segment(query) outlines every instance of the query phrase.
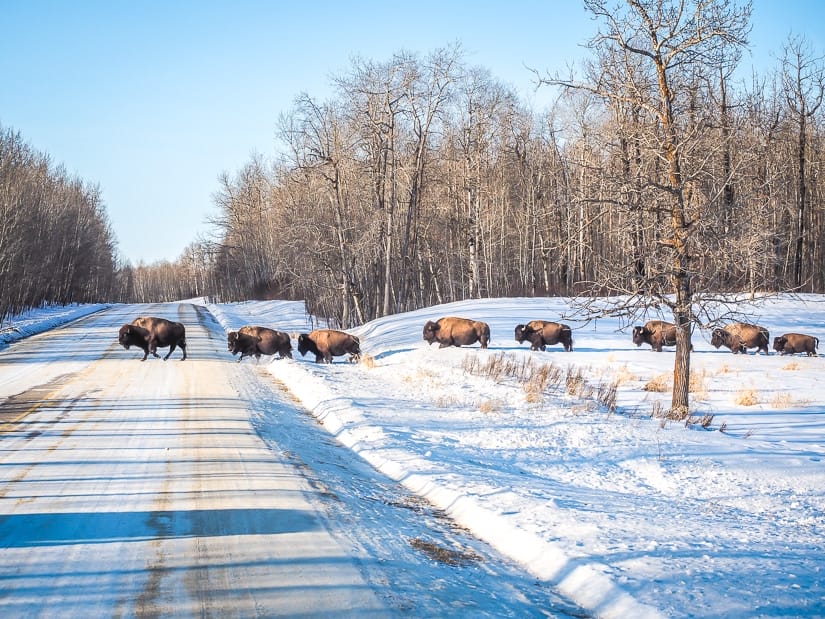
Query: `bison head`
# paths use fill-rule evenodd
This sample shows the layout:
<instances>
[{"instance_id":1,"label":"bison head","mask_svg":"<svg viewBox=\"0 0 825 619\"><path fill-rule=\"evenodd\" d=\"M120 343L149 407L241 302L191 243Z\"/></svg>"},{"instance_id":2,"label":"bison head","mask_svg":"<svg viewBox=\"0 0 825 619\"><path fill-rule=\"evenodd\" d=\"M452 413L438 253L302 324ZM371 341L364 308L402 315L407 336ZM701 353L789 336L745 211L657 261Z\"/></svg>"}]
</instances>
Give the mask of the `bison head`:
<instances>
[{"instance_id":1,"label":"bison head","mask_svg":"<svg viewBox=\"0 0 825 619\"><path fill-rule=\"evenodd\" d=\"M649 343L650 333L645 327L641 326L634 326L632 336L632 340L634 344L638 347L645 343Z\"/></svg>"},{"instance_id":2,"label":"bison head","mask_svg":"<svg viewBox=\"0 0 825 619\"><path fill-rule=\"evenodd\" d=\"M236 352L232 350L236 347L236 345L238 338L238 331L232 331L227 334L227 349L234 354Z\"/></svg>"},{"instance_id":3,"label":"bison head","mask_svg":"<svg viewBox=\"0 0 825 619\"><path fill-rule=\"evenodd\" d=\"M718 349L723 345L728 345L730 334L722 328L717 328L713 330L711 340L711 345Z\"/></svg>"},{"instance_id":4,"label":"bison head","mask_svg":"<svg viewBox=\"0 0 825 619\"><path fill-rule=\"evenodd\" d=\"M422 336L424 340L431 344L436 340L436 334L440 326L435 322L429 321L424 325Z\"/></svg>"},{"instance_id":5,"label":"bison head","mask_svg":"<svg viewBox=\"0 0 825 619\"><path fill-rule=\"evenodd\" d=\"M235 356L239 351L242 355L252 355L258 353L258 345L262 339L261 337L244 333L236 333L230 345L229 350Z\"/></svg>"},{"instance_id":6,"label":"bison head","mask_svg":"<svg viewBox=\"0 0 825 619\"><path fill-rule=\"evenodd\" d=\"M524 324L520 324L515 327L515 340L519 343L523 343L528 337L532 330Z\"/></svg>"},{"instance_id":7,"label":"bison head","mask_svg":"<svg viewBox=\"0 0 825 619\"><path fill-rule=\"evenodd\" d=\"M143 338L139 328L129 324L125 324L120 328L119 333L118 340L121 345L128 350L131 345L139 345Z\"/></svg>"},{"instance_id":8,"label":"bison head","mask_svg":"<svg viewBox=\"0 0 825 619\"><path fill-rule=\"evenodd\" d=\"M774 338L773 346L774 350L782 352L784 351L788 340L785 336L778 336Z\"/></svg>"},{"instance_id":9,"label":"bison head","mask_svg":"<svg viewBox=\"0 0 825 619\"><path fill-rule=\"evenodd\" d=\"M303 356L310 351L317 353L317 347L308 334L300 334L298 338L298 346L297 346L299 353Z\"/></svg>"}]
</instances>

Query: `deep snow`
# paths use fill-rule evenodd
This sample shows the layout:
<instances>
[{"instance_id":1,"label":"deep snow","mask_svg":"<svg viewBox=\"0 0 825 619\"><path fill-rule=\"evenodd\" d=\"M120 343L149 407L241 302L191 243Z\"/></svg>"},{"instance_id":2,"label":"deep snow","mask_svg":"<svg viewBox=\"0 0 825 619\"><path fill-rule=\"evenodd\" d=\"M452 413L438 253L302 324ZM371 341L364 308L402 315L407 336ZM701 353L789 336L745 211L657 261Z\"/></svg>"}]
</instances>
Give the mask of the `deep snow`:
<instances>
[{"instance_id":1,"label":"deep snow","mask_svg":"<svg viewBox=\"0 0 825 619\"><path fill-rule=\"evenodd\" d=\"M707 333L694 333L692 423L671 422L650 416L669 404L670 391L647 390L672 376L673 351L658 353L630 342L630 326L609 318L590 323L564 318L574 329L574 351L566 354L559 345L537 353L513 340L514 325L534 318L557 320L571 311L565 298L470 300L382 318L350 331L361 338L364 361L352 365L339 358L331 365L316 365L311 357L261 362L335 437L381 472L427 500L582 607L599 616L736 617L825 616L824 550L825 509L823 357L738 355L709 346ZM795 330L824 338L825 296L777 297L741 310L775 335ZM227 331L248 323L269 326L297 334L310 324L301 304L275 301L206 305ZM450 314L487 321L493 330L490 348L439 349L420 340L423 323ZM546 365L561 375L559 386L529 392L515 376L485 374L484 367L499 369L506 364L533 377ZM616 385L616 410L609 410L593 396ZM571 394L567 384L590 386Z\"/></svg>"}]
</instances>

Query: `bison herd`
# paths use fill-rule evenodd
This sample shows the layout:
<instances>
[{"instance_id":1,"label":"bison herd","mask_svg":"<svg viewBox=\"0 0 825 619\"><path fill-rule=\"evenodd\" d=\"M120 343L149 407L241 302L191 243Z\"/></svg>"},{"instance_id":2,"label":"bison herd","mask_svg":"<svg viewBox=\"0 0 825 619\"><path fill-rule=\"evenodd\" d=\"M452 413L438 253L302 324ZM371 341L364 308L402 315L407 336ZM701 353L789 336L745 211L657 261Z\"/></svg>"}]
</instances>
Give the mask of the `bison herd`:
<instances>
[{"instance_id":1,"label":"bison herd","mask_svg":"<svg viewBox=\"0 0 825 619\"><path fill-rule=\"evenodd\" d=\"M169 347L165 361L178 346L182 352L182 360L187 359L185 329L182 323L155 317L140 317L120 327L118 341L125 349L136 346L145 352L141 361L145 361L149 354L158 357L157 348ZM262 355L292 358L291 336L287 333L262 326L245 326L227 334L227 349L233 356L240 353L239 362L246 356L254 356L257 360ZM482 349L486 349L490 340L490 328L487 323L460 317L443 317L436 321L426 321L421 337L430 344L438 342L439 348L467 346L479 343ZM298 351L304 357L308 351L314 354L316 363L332 363L333 357L347 355L352 363L361 357L360 342L356 336L333 329L317 329L298 336ZM762 326L739 322L713 329L710 342L717 349L724 346L736 354L747 354L749 348L769 354L769 331ZM518 343L529 342L532 351L543 350L548 346L561 344L566 352L573 351L572 330L568 325L544 320L534 320L515 327L515 339ZM676 325L660 320L652 320L641 326L633 326L632 342L638 346L649 344L653 350L661 352L664 346L676 346ZM796 333L787 333L773 339L773 349L782 355L804 353L808 356L816 356L819 340L813 336Z\"/></svg>"},{"instance_id":2,"label":"bison herd","mask_svg":"<svg viewBox=\"0 0 825 619\"><path fill-rule=\"evenodd\" d=\"M137 346L145 352L141 361L147 360L149 353L158 358L157 348L169 347L170 349L164 360L168 359L177 346L183 351L182 360L186 360L186 349L185 328L183 324L162 318L152 317L139 317L128 324L124 324L119 331L119 343L128 350L132 346ZM278 354L280 358L292 358L291 338L289 334L266 327L256 326L245 326L227 334L227 349L233 356L240 353L239 362L246 356L254 356L257 360L262 355L273 355ZM357 361L361 355L359 338L350 334L332 329L317 329L307 333L301 333L298 338L298 350L303 357L308 352L314 353L316 362L331 363L334 356L348 355L351 362Z\"/></svg>"}]
</instances>

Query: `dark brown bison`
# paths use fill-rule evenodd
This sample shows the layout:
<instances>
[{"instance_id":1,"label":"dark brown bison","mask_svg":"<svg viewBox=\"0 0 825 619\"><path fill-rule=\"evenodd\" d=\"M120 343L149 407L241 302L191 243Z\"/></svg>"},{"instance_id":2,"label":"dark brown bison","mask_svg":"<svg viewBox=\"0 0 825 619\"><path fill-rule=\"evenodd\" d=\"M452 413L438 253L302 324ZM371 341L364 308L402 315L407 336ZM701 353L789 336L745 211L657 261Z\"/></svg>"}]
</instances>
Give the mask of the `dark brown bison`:
<instances>
[{"instance_id":1,"label":"dark brown bison","mask_svg":"<svg viewBox=\"0 0 825 619\"><path fill-rule=\"evenodd\" d=\"M455 317L444 317L435 322L428 320L423 329L423 337L430 345L437 340L440 344L439 348L455 346L471 345L479 341L482 349L486 349L490 339L490 329L488 323Z\"/></svg>"},{"instance_id":2,"label":"dark brown bison","mask_svg":"<svg viewBox=\"0 0 825 619\"><path fill-rule=\"evenodd\" d=\"M555 345L561 343L566 351L572 351L572 333L569 326L561 323L539 320L534 320L524 324L520 324L515 327L515 340L521 344L526 340L531 343L531 350L546 350L546 345Z\"/></svg>"},{"instance_id":3,"label":"dark brown bison","mask_svg":"<svg viewBox=\"0 0 825 619\"><path fill-rule=\"evenodd\" d=\"M671 323L659 320L652 320L647 322L644 326L634 326L633 330L632 339L633 343L638 347L645 343L650 345L656 352L661 352L663 346L676 346L676 326Z\"/></svg>"},{"instance_id":4,"label":"dark brown bison","mask_svg":"<svg viewBox=\"0 0 825 619\"><path fill-rule=\"evenodd\" d=\"M286 333L265 327L253 326L245 326L236 331L232 331L227 334L227 348L234 355L240 352L239 362L246 356L255 356L258 361L261 355L273 355L278 352L280 358L292 358L290 336Z\"/></svg>"},{"instance_id":5,"label":"dark brown bison","mask_svg":"<svg viewBox=\"0 0 825 619\"><path fill-rule=\"evenodd\" d=\"M747 348L757 348L757 353L763 350L768 356L769 333L766 328L756 325L738 322L727 325L723 328L717 328L712 331L711 344L718 349L722 345L726 346L735 354L747 354Z\"/></svg>"},{"instance_id":6,"label":"dark brown bison","mask_svg":"<svg viewBox=\"0 0 825 619\"><path fill-rule=\"evenodd\" d=\"M783 355L787 354L804 353L808 356L817 356L818 338L813 336L795 333L787 333L774 338L773 348Z\"/></svg>"},{"instance_id":7,"label":"dark brown bison","mask_svg":"<svg viewBox=\"0 0 825 619\"><path fill-rule=\"evenodd\" d=\"M156 317L138 317L129 324L124 324L119 331L119 343L128 350L133 345L141 348L144 352L144 356L140 361L145 361L150 353L155 357L160 357L156 352L156 348L171 347L164 360L168 359L177 346L181 347L183 355L181 361L186 359L186 349L185 328L183 324Z\"/></svg>"},{"instance_id":8,"label":"dark brown bison","mask_svg":"<svg viewBox=\"0 0 825 619\"><path fill-rule=\"evenodd\" d=\"M349 354L349 362L357 361L360 357L360 341L356 336L340 331L329 329L317 329L307 334L300 334L298 340L298 351L303 356L308 352L315 353L316 363L332 363L333 357Z\"/></svg>"}]
</instances>

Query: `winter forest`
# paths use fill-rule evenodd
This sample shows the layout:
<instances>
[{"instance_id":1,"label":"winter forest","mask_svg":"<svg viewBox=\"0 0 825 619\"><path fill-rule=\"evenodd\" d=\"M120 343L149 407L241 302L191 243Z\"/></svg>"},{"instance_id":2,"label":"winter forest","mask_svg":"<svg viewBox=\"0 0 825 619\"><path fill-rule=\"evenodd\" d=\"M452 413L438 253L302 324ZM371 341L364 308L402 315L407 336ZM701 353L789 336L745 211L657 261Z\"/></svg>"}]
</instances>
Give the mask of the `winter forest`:
<instances>
[{"instance_id":1,"label":"winter forest","mask_svg":"<svg viewBox=\"0 0 825 619\"><path fill-rule=\"evenodd\" d=\"M775 53L776 65L762 75L746 70L751 6L729 0L693 1L631 0L616 10L611 1L584 0L595 21L586 62L563 76L542 71L542 58L531 59L537 87L554 92L554 103L541 110L531 109L484 67L469 66L459 43L420 56L402 51L386 59L352 59L347 70L331 79L334 95L325 101L297 92L291 109L273 112L272 126L278 139L273 152L254 156L240 170L220 174L213 204L203 208L215 230L211 238L194 239L177 261L135 265L121 263L102 197L93 180L73 178L12 128L0 126L0 318L29 307L52 303L101 301L150 302L203 296L224 302L255 298L306 300L308 311L345 329L393 313L469 298L551 295L583 297L618 295L669 306L678 325L703 320L695 302L707 293L771 291L825 292L825 179L825 57L803 38L791 35Z\"/></svg>"}]
</instances>

